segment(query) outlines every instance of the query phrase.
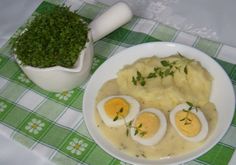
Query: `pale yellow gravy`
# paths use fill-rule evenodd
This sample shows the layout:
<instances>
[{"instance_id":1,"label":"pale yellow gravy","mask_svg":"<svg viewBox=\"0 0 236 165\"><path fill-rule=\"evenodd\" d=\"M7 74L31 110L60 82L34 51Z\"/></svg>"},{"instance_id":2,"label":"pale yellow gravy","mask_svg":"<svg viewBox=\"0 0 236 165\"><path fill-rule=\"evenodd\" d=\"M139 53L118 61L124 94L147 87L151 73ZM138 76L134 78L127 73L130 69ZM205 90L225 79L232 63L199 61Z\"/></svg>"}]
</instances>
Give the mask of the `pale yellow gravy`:
<instances>
[{"instance_id":1,"label":"pale yellow gravy","mask_svg":"<svg viewBox=\"0 0 236 165\"><path fill-rule=\"evenodd\" d=\"M101 119L96 109L95 115L97 126L107 140L120 150L132 156L150 159L168 158L174 156L183 154L191 151L202 145L204 141L195 143L187 141L180 137L171 125L169 119L169 112L177 105L189 101L201 107L201 109L205 115L209 125L208 137L214 130L217 120L217 113L214 104L210 103L209 99L211 91L211 87L212 79L209 73L197 62L192 62L188 64L188 74L184 73L183 69L175 73L174 77L170 76L162 79L158 78L152 79L147 81L144 87L132 85L132 75L135 75L137 70L141 70L143 74L150 73L155 66L161 66L160 60L164 60L156 57L152 57L150 58L146 58L139 60L133 64L125 67L120 71L118 73L117 79L110 80L103 85L97 96L97 102L109 96L116 95L130 95L137 99L141 105L141 109L149 107L154 107L160 109L165 115L167 119L168 125L166 134L162 140L157 144L153 146L146 146L139 144L133 140L132 140L130 136L126 136L126 127L124 126L116 128L111 128L105 125ZM178 60L182 58L178 56L172 56L164 59L169 61Z\"/></svg>"}]
</instances>

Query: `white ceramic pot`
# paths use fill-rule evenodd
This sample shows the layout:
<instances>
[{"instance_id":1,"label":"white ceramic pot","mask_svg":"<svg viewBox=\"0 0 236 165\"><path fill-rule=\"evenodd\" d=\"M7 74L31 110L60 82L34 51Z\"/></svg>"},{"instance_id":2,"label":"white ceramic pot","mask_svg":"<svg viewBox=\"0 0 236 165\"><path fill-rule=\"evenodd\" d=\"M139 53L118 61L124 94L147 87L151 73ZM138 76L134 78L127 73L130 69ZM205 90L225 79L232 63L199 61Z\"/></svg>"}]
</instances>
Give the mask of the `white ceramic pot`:
<instances>
[{"instance_id":1,"label":"white ceramic pot","mask_svg":"<svg viewBox=\"0 0 236 165\"><path fill-rule=\"evenodd\" d=\"M85 48L81 51L78 59L73 68L68 68L57 66L46 68L39 68L28 66L22 65L20 61L16 57L16 61L24 72L28 77L30 79L36 84L40 87L48 91L55 92L61 92L70 90L82 84L89 76L92 63L93 55L93 42L94 42L100 39L116 29L129 21L132 17L132 12L126 3L120 2L112 6L105 12L90 23L89 26L91 30L88 34L89 41L86 43Z\"/></svg>"}]
</instances>

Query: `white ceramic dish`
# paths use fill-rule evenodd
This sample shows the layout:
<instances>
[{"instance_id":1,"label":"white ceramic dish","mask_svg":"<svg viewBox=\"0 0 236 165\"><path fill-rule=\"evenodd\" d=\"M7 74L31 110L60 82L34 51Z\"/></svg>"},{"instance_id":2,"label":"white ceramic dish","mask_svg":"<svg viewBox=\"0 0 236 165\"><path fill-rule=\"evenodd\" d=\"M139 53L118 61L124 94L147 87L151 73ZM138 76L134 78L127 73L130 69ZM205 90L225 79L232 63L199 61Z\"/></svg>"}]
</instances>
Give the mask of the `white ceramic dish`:
<instances>
[{"instance_id":1,"label":"white ceramic dish","mask_svg":"<svg viewBox=\"0 0 236 165\"><path fill-rule=\"evenodd\" d=\"M65 91L70 90L82 84L86 80L89 75L93 57L93 42L95 42L108 34L129 21L132 17L132 12L127 4L122 2L119 2L110 7L108 10L103 13L89 24L90 30L88 36L89 41L85 44L85 48L81 51L79 56L73 68L67 68L59 66L50 67L46 68L40 68L29 66L22 65L18 59L16 54L16 61L27 76L36 84L42 88L49 91L56 92L61 92Z\"/></svg>"},{"instance_id":2,"label":"white ceramic dish","mask_svg":"<svg viewBox=\"0 0 236 165\"><path fill-rule=\"evenodd\" d=\"M110 58L105 63L100 66L91 78L89 82L85 91L84 99L83 104L83 108L84 118L89 132L99 146L103 148L106 152L119 159L132 164L149 164L153 165L160 164L178 164L189 161L200 156L205 153L215 145L223 136L226 132L229 127L233 117L235 105L235 100L234 91L230 80L226 73L218 63L210 57L204 53L194 48L180 44L164 42L154 42L152 43L148 43L142 44L126 49ZM176 53L179 52L185 56L189 58L194 59L201 62L202 66L206 68L214 78L211 97L210 99L216 106L218 114L218 122L216 126L215 130L212 134L201 147L187 154L166 159L154 160L148 160L132 157L120 151L111 145L108 140L104 138L104 137L97 128L94 117L95 105L95 99L98 92L102 85L107 81L111 79L116 78L116 73L127 64L130 64L134 62L139 58L148 57L155 55L159 57L165 57Z\"/></svg>"}]
</instances>

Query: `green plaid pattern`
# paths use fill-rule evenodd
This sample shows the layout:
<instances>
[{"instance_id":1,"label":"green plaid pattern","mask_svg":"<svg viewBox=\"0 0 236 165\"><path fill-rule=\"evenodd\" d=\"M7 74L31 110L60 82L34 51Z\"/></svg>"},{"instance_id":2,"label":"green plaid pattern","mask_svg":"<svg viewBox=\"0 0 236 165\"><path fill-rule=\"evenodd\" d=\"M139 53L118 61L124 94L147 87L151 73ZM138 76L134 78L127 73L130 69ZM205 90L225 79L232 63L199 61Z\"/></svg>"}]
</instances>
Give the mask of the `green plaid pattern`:
<instances>
[{"instance_id":1,"label":"green plaid pattern","mask_svg":"<svg viewBox=\"0 0 236 165\"><path fill-rule=\"evenodd\" d=\"M86 84L67 92L59 93L48 92L40 88L30 81L20 69L11 56L11 52L8 41L0 50L0 129L2 133L24 145L31 150L40 154L57 164L68 165L84 164L95 165L99 164L106 165L126 164L112 157L101 149L93 140L90 136L83 120L82 109L82 103L84 91ZM236 48L186 33L156 22L138 17L134 17L129 23L118 29L94 44L95 50L95 54L92 65L91 74L107 59L123 49L140 43L156 41L171 41L189 45L201 50L214 58L226 71L230 77L235 88L236 86L236 55L235 57ZM231 159L236 147L236 116L235 116L227 133L222 140L207 153L200 157L187 163L188 165L201 164L227 165ZM56 4L66 3L78 9L78 14L82 16L86 21L90 22L98 14L102 12L107 6L100 3L90 4L83 1L77 1L76 6L70 1L56 0L47 0L40 5L32 15L31 19L36 15L45 12L43 11L53 9ZM73 146L80 143L80 148L76 150ZM23 29L24 25L15 32L18 33Z\"/></svg>"}]
</instances>

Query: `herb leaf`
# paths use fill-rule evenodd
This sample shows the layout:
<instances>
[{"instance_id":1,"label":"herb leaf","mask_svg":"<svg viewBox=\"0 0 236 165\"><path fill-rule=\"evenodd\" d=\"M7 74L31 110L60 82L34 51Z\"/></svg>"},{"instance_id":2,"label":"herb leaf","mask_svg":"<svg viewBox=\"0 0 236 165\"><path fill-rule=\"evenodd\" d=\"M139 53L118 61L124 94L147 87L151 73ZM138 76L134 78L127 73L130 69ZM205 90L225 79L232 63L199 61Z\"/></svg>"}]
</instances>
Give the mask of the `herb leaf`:
<instances>
[{"instance_id":1,"label":"herb leaf","mask_svg":"<svg viewBox=\"0 0 236 165\"><path fill-rule=\"evenodd\" d=\"M119 120L118 119L118 115L114 117L113 121Z\"/></svg>"},{"instance_id":2,"label":"herb leaf","mask_svg":"<svg viewBox=\"0 0 236 165\"><path fill-rule=\"evenodd\" d=\"M146 84L145 77L142 76L141 72L137 71L136 73L136 77L133 76L132 79L132 83L135 85L139 84L138 83L142 86L144 86Z\"/></svg>"},{"instance_id":3,"label":"herb leaf","mask_svg":"<svg viewBox=\"0 0 236 165\"><path fill-rule=\"evenodd\" d=\"M188 125L191 124L192 120L189 118L189 114L192 109L196 109L196 112L198 112L198 108L200 108L198 106L194 106L193 103L187 101L186 104L189 106L187 110L185 109L181 110L185 112L186 112L186 116L178 121L184 121L184 125Z\"/></svg>"},{"instance_id":4,"label":"herb leaf","mask_svg":"<svg viewBox=\"0 0 236 165\"><path fill-rule=\"evenodd\" d=\"M136 86L138 85L145 86L147 78L148 79L150 79L158 77L163 78L168 76L172 76L173 77L176 71L177 71L181 72L179 71L183 68L185 74L187 75L188 73L188 69L187 67L189 63L193 62L193 60L190 60L186 58L183 56L178 52L178 55L182 58L179 60L171 61L165 60L161 60L160 62L162 66L158 66L153 68L153 71L147 74L147 76L143 76L142 74L138 69L136 72L136 76L132 76L132 83Z\"/></svg>"},{"instance_id":5,"label":"herb leaf","mask_svg":"<svg viewBox=\"0 0 236 165\"><path fill-rule=\"evenodd\" d=\"M169 66L170 65L168 61L164 60L160 62L162 63L161 64L166 67L167 66Z\"/></svg>"},{"instance_id":6,"label":"herb leaf","mask_svg":"<svg viewBox=\"0 0 236 165\"><path fill-rule=\"evenodd\" d=\"M142 137L148 133L144 131L140 133L141 138Z\"/></svg>"},{"instance_id":7,"label":"herb leaf","mask_svg":"<svg viewBox=\"0 0 236 165\"><path fill-rule=\"evenodd\" d=\"M140 80L140 85L143 86L146 84L145 80L143 78L141 82Z\"/></svg>"},{"instance_id":8,"label":"herb leaf","mask_svg":"<svg viewBox=\"0 0 236 165\"><path fill-rule=\"evenodd\" d=\"M169 75L170 75L170 69L166 69L164 73L165 77Z\"/></svg>"},{"instance_id":9,"label":"herb leaf","mask_svg":"<svg viewBox=\"0 0 236 165\"><path fill-rule=\"evenodd\" d=\"M153 73L149 73L149 76L148 74L147 79L158 77L157 76L155 72Z\"/></svg>"},{"instance_id":10,"label":"herb leaf","mask_svg":"<svg viewBox=\"0 0 236 165\"><path fill-rule=\"evenodd\" d=\"M133 75L132 80L133 84L136 85L137 85L137 81Z\"/></svg>"},{"instance_id":11,"label":"herb leaf","mask_svg":"<svg viewBox=\"0 0 236 165\"><path fill-rule=\"evenodd\" d=\"M142 123L140 123L138 127L139 128L143 127L142 126Z\"/></svg>"},{"instance_id":12,"label":"herb leaf","mask_svg":"<svg viewBox=\"0 0 236 165\"><path fill-rule=\"evenodd\" d=\"M188 70L186 65L184 68L184 73L187 74L188 74Z\"/></svg>"},{"instance_id":13,"label":"herb leaf","mask_svg":"<svg viewBox=\"0 0 236 165\"><path fill-rule=\"evenodd\" d=\"M129 130L127 128L126 130L126 136L130 135L129 134Z\"/></svg>"},{"instance_id":14,"label":"herb leaf","mask_svg":"<svg viewBox=\"0 0 236 165\"><path fill-rule=\"evenodd\" d=\"M192 103L187 101L186 103L191 107L193 107L193 104Z\"/></svg>"},{"instance_id":15,"label":"herb leaf","mask_svg":"<svg viewBox=\"0 0 236 165\"><path fill-rule=\"evenodd\" d=\"M142 76L140 72L138 70L137 72L137 77L136 78L138 81L141 80Z\"/></svg>"},{"instance_id":16,"label":"herb leaf","mask_svg":"<svg viewBox=\"0 0 236 165\"><path fill-rule=\"evenodd\" d=\"M132 124L132 121L131 120L128 124L129 128Z\"/></svg>"}]
</instances>

